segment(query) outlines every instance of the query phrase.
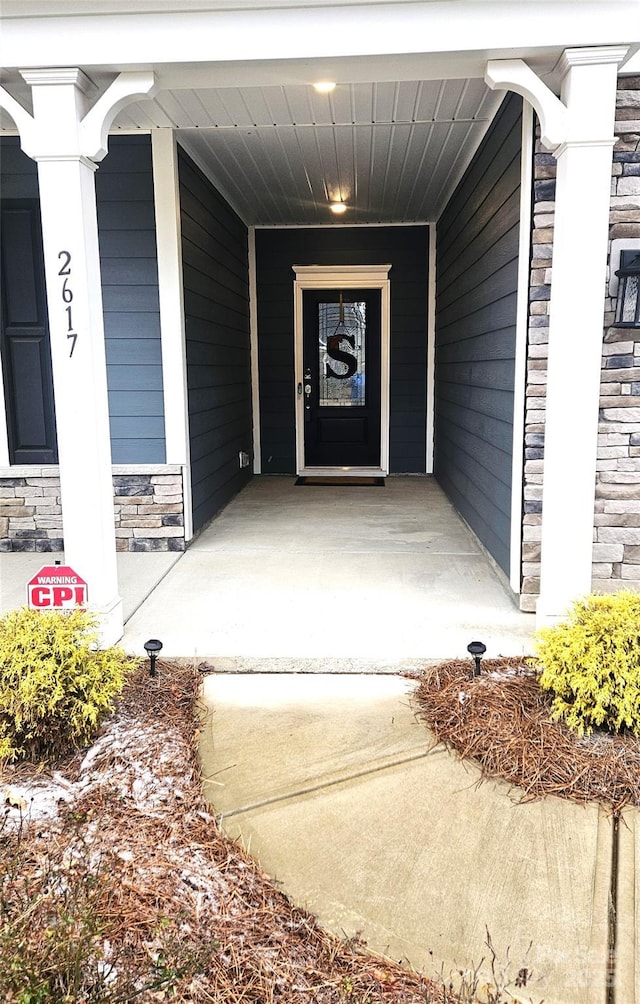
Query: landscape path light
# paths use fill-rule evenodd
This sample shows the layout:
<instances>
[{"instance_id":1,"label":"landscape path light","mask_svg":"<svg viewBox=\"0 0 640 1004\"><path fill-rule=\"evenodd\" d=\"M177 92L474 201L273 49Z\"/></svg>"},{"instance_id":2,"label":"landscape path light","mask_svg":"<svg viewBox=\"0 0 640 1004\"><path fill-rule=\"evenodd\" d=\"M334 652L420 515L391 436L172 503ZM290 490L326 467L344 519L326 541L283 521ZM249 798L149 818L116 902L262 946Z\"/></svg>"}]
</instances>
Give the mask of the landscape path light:
<instances>
[{"instance_id":1,"label":"landscape path light","mask_svg":"<svg viewBox=\"0 0 640 1004\"><path fill-rule=\"evenodd\" d=\"M156 659L163 646L161 641L157 639L150 639L144 643L144 647L149 657L150 663L150 676L155 677L156 675Z\"/></svg>"},{"instance_id":2,"label":"landscape path light","mask_svg":"<svg viewBox=\"0 0 640 1004\"><path fill-rule=\"evenodd\" d=\"M467 646L467 650L474 659L475 665L473 676L480 676L481 672L481 659L486 650L486 645L479 641L473 641Z\"/></svg>"}]
</instances>

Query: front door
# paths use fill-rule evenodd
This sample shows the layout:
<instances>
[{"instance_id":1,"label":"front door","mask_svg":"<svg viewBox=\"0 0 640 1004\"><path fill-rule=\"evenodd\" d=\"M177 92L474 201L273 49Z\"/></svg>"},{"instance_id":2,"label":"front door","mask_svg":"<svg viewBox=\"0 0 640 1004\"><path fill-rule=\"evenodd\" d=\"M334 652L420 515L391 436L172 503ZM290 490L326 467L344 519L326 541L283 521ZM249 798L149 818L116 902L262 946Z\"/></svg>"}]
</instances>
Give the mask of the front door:
<instances>
[{"instance_id":1,"label":"front door","mask_svg":"<svg viewBox=\"0 0 640 1004\"><path fill-rule=\"evenodd\" d=\"M340 290L304 290L303 295L303 371L304 417L304 468L380 468L381 458L381 289L349 289Z\"/></svg>"}]
</instances>

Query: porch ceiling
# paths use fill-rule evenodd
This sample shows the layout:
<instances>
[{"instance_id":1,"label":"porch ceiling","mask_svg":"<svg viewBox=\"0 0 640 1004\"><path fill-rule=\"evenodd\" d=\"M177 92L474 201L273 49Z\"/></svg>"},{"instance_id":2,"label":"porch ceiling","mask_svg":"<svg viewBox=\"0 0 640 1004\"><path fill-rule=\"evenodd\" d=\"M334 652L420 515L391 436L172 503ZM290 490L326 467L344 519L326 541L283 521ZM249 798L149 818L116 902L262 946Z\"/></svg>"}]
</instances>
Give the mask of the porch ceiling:
<instances>
[{"instance_id":1,"label":"porch ceiling","mask_svg":"<svg viewBox=\"0 0 640 1004\"><path fill-rule=\"evenodd\" d=\"M181 144L248 225L376 224L429 222L437 219L481 140L505 93L490 91L480 76L463 74L452 57L437 79L419 79L413 60L397 60L395 67L352 61L353 80L345 80L345 65L319 63L317 68L280 63L280 77L273 64L260 68L258 81L232 86L227 79L211 82L211 73L188 66L155 69L159 86L153 98L128 105L114 121L111 132L124 133L176 128ZM2 71L2 83L30 111L30 91L17 71ZM88 68L99 95L114 78L114 68ZM336 89L329 94L319 94L308 80L337 79ZM0 134L15 133L15 122L0 109ZM327 208L332 201L344 201L349 210L338 218ZM241 77L246 69L223 67L216 75Z\"/></svg>"},{"instance_id":2,"label":"porch ceiling","mask_svg":"<svg viewBox=\"0 0 640 1004\"><path fill-rule=\"evenodd\" d=\"M345 223L404 223L436 219L482 137L503 95L491 92L481 79L449 79L340 83L331 94L318 94L310 84L160 90L153 99L128 106L117 118L115 128L122 131L168 127L180 130L179 141L211 178L248 225L294 224L311 225L336 221L327 208L331 201L344 201L349 208L339 221Z\"/></svg>"}]
</instances>

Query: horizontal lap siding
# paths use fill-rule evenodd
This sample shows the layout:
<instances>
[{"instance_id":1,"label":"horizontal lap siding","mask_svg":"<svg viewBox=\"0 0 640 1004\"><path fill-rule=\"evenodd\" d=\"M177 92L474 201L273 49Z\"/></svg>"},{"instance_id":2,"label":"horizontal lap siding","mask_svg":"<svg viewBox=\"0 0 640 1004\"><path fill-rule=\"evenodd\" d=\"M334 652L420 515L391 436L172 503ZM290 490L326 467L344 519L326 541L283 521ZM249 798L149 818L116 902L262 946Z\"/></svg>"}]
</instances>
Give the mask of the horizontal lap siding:
<instances>
[{"instance_id":1,"label":"horizontal lap siding","mask_svg":"<svg viewBox=\"0 0 640 1004\"><path fill-rule=\"evenodd\" d=\"M508 97L437 225L437 254L435 474L461 514L505 572L509 571L511 502L511 470L520 194L521 98Z\"/></svg>"},{"instance_id":2,"label":"horizontal lap siding","mask_svg":"<svg viewBox=\"0 0 640 1004\"><path fill-rule=\"evenodd\" d=\"M95 175L104 313L112 457L114 463L162 463L165 458L164 422L153 185L150 137L110 137L108 155L101 163ZM0 193L3 200L31 198L40 199L36 163L21 151L18 137L2 138L0 162Z\"/></svg>"},{"instance_id":3,"label":"horizontal lap siding","mask_svg":"<svg viewBox=\"0 0 640 1004\"><path fill-rule=\"evenodd\" d=\"M194 528L198 530L246 484L250 476L250 468L239 469L238 451L251 452L252 426L248 288L247 228L183 151L179 149L179 167L190 436L192 493Z\"/></svg>"},{"instance_id":4,"label":"horizontal lap siding","mask_svg":"<svg viewBox=\"0 0 640 1004\"><path fill-rule=\"evenodd\" d=\"M109 152L96 173L96 184L111 436L112 463L163 463L165 459L165 435L153 178L150 136L146 136L110 137Z\"/></svg>"},{"instance_id":5,"label":"horizontal lap siding","mask_svg":"<svg viewBox=\"0 0 640 1004\"><path fill-rule=\"evenodd\" d=\"M22 152L19 137L0 137L0 196L3 200L14 199L39 199L39 188L36 162Z\"/></svg>"},{"instance_id":6,"label":"horizontal lap siding","mask_svg":"<svg viewBox=\"0 0 640 1004\"><path fill-rule=\"evenodd\" d=\"M293 265L358 265L391 263L390 472L420 473L425 471L425 445L428 227L338 227L256 231L258 325L262 456L262 470L266 473L296 473L295 427Z\"/></svg>"}]
</instances>

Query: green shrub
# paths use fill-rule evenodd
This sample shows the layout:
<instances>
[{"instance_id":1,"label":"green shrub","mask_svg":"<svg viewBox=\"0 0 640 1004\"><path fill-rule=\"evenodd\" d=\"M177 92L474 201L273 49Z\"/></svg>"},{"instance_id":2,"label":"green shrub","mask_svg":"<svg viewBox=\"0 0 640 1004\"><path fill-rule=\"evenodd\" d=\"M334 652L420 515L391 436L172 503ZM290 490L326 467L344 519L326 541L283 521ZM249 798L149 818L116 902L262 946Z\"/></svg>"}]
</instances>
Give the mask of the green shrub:
<instances>
[{"instance_id":1,"label":"green shrub","mask_svg":"<svg viewBox=\"0 0 640 1004\"><path fill-rule=\"evenodd\" d=\"M562 720L582 737L600 727L614 733L627 728L633 735L640 735L640 595L629 591L621 591L610 595L590 595L574 604L566 621L537 632L537 656L542 669L539 681L542 688L553 693L552 718Z\"/></svg>"},{"instance_id":2,"label":"green shrub","mask_svg":"<svg viewBox=\"0 0 640 1004\"><path fill-rule=\"evenodd\" d=\"M0 759L21 760L51 759L86 744L106 715L112 710L115 699L121 691L131 662L121 649L114 647L104 650L97 650L97 620L95 615L80 609L64 612L31 610L25 607L7 614L0 622Z\"/></svg>"}]
</instances>

